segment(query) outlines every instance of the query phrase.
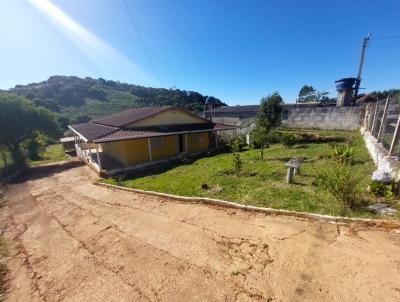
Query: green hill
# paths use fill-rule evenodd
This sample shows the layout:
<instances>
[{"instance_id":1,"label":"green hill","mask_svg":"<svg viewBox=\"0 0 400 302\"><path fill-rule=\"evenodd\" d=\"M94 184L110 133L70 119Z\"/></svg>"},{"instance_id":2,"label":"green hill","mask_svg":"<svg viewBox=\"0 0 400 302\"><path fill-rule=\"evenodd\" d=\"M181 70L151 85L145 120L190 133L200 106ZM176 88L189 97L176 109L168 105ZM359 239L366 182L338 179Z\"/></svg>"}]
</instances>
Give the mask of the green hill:
<instances>
[{"instance_id":1,"label":"green hill","mask_svg":"<svg viewBox=\"0 0 400 302\"><path fill-rule=\"evenodd\" d=\"M154 88L146 87L102 79L82 78L74 76L52 76L46 81L24 85L16 85L15 88L10 89L9 92L24 96L38 106L42 106L56 113L60 124L64 128L68 123L85 122L93 118L120 111L128 108L150 106L175 105L183 107L193 112L201 112L207 98L214 102L215 106L221 106L226 105L217 98L204 96L197 92L174 89Z\"/></svg>"}]
</instances>

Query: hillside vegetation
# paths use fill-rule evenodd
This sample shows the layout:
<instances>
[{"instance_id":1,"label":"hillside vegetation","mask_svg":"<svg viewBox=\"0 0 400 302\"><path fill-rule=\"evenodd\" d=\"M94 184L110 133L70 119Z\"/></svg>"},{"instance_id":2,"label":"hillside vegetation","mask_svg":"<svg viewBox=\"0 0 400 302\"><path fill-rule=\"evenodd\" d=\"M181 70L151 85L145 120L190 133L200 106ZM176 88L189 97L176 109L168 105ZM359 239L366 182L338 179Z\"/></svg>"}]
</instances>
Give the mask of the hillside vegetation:
<instances>
[{"instance_id":1,"label":"hillside vegetation","mask_svg":"<svg viewBox=\"0 0 400 302\"><path fill-rule=\"evenodd\" d=\"M207 98L217 106L226 105L219 100L213 97L204 96L196 92L176 89L154 88L146 87L102 79L82 78L74 76L52 76L46 81L24 85L18 85L8 91L23 96L32 101L35 105L42 106L56 113L61 127L65 128L69 123L86 122L92 118L109 114L133 107L175 105L183 107L190 111L197 112L202 111L205 102Z\"/></svg>"}]
</instances>

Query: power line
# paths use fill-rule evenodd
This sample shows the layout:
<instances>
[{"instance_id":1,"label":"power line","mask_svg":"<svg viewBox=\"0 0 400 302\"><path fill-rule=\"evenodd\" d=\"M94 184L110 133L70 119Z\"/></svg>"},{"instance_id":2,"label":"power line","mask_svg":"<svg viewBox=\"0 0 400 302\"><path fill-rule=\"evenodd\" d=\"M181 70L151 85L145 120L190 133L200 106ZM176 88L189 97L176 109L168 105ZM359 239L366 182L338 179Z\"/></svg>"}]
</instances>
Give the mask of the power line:
<instances>
[{"instance_id":1,"label":"power line","mask_svg":"<svg viewBox=\"0 0 400 302\"><path fill-rule=\"evenodd\" d=\"M369 39L377 40L381 40L392 39L396 39L400 38L400 35L393 35L389 36L375 37L373 37Z\"/></svg>"},{"instance_id":2,"label":"power line","mask_svg":"<svg viewBox=\"0 0 400 302\"><path fill-rule=\"evenodd\" d=\"M125 0L122 0L123 4L131 22L138 36L139 40L146 55L155 73L155 77L157 78L158 82L162 83L161 82L158 76L157 69L156 69L147 47L146 47L139 30L132 13L131 12Z\"/></svg>"}]
</instances>

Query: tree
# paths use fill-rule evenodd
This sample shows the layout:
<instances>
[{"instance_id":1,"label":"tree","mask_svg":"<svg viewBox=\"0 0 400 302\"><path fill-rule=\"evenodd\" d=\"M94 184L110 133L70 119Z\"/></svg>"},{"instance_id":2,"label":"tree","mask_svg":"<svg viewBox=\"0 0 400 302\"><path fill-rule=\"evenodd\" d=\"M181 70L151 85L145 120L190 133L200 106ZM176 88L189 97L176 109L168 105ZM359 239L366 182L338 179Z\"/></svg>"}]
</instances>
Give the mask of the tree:
<instances>
[{"instance_id":1,"label":"tree","mask_svg":"<svg viewBox=\"0 0 400 302\"><path fill-rule=\"evenodd\" d=\"M22 97L7 93L0 93L0 144L8 147L12 154L14 162L17 163L21 162L24 158L20 149L21 143L36 136L38 132L55 138L60 134L57 122L56 122L53 113L42 107L36 107L28 100Z\"/></svg>"},{"instance_id":2,"label":"tree","mask_svg":"<svg viewBox=\"0 0 400 302\"><path fill-rule=\"evenodd\" d=\"M230 145L229 143L231 149L232 155L232 160L235 168L236 176L239 176L241 171L242 163L240 155L240 143L241 145L240 139L236 138L232 140L231 139Z\"/></svg>"},{"instance_id":3,"label":"tree","mask_svg":"<svg viewBox=\"0 0 400 302\"><path fill-rule=\"evenodd\" d=\"M260 102L260 106L258 114L256 118L256 126L252 133L253 140L257 140L260 146L261 150L261 158L263 161L263 151L264 147L268 144L271 131L279 126L281 122L281 117L282 109L281 105L283 102L282 98L277 91L267 97L263 97Z\"/></svg>"},{"instance_id":4,"label":"tree","mask_svg":"<svg viewBox=\"0 0 400 302\"><path fill-rule=\"evenodd\" d=\"M266 128L261 127L257 127L252 130L251 135L251 144L254 148L261 149L261 160L265 159L264 158L264 147L268 148L269 147L270 137L269 133Z\"/></svg>"},{"instance_id":5,"label":"tree","mask_svg":"<svg viewBox=\"0 0 400 302\"><path fill-rule=\"evenodd\" d=\"M328 96L327 98L328 92L324 91L320 92L320 91L315 90L313 86L304 85L300 90L299 93L298 98L298 102L300 103L317 102L329 100Z\"/></svg>"}]
</instances>

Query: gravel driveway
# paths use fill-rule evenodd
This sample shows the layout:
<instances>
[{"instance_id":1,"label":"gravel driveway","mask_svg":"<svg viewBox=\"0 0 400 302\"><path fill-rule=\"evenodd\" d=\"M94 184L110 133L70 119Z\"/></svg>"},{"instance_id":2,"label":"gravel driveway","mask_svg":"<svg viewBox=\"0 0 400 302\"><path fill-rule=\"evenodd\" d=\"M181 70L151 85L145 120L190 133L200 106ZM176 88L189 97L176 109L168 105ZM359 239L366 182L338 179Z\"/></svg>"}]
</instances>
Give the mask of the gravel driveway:
<instances>
[{"instance_id":1,"label":"gravel driveway","mask_svg":"<svg viewBox=\"0 0 400 302\"><path fill-rule=\"evenodd\" d=\"M6 204L1 210L0 226L10 244L10 258L8 264L10 271L8 301L390 301L400 301L400 234L395 232L282 217L275 217L200 204L179 202L161 198L107 189L92 184L93 172L87 168L71 162L48 167L37 167L24 182L9 186L5 194Z\"/></svg>"}]
</instances>

